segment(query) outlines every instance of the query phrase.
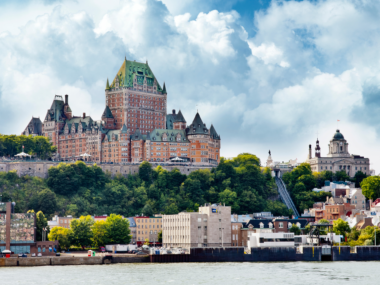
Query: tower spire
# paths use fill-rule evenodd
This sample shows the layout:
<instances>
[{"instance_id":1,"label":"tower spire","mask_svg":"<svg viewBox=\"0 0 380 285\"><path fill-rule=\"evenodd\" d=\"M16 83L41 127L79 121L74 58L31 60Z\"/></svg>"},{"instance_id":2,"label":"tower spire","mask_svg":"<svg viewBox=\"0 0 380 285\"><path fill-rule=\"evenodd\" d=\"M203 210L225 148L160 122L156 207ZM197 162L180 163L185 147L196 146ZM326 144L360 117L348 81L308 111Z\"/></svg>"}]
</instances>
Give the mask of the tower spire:
<instances>
[{"instance_id":1,"label":"tower spire","mask_svg":"<svg viewBox=\"0 0 380 285\"><path fill-rule=\"evenodd\" d=\"M110 89L109 82L108 78L107 77L106 90L109 90Z\"/></svg>"}]
</instances>

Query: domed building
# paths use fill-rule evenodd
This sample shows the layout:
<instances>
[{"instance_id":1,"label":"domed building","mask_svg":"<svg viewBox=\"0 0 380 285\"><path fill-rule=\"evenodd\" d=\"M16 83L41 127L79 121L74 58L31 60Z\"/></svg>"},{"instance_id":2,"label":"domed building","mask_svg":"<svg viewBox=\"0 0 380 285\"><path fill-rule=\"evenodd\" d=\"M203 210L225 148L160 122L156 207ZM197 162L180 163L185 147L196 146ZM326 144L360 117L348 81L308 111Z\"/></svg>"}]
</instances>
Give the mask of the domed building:
<instances>
[{"instance_id":1,"label":"domed building","mask_svg":"<svg viewBox=\"0 0 380 285\"><path fill-rule=\"evenodd\" d=\"M338 128L333 136L328 145L328 153L325 157L321 157L321 149L319 145L319 141L317 138L315 150L315 155L316 156L312 157L312 147L313 146L309 145L309 153L306 162L310 164L313 172L319 172L327 170L334 172L343 170L351 177L355 176L356 172L361 171L366 174L370 176L370 163L369 158L365 158L358 155L350 154L348 150L348 143Z\"/></svg>"}]
</instances>

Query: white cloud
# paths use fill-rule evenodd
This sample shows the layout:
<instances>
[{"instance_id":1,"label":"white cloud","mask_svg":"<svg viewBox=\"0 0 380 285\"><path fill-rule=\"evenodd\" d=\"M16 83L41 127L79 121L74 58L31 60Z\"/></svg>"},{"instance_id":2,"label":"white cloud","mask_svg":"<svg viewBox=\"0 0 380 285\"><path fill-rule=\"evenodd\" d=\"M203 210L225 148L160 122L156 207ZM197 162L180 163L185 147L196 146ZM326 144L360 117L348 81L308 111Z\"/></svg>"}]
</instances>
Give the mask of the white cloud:
<instances>
[{"instance_id":1,"label":"white cloud","mask_svg":"<svg viewBox=\"0 0 380 285\"><path fill-rule=\"evenodd\" d=\"M253 55L258 58L262 60L266 65L273 64L277 64L285 68L291 66L288 62L284 60L284 58L282 50L277 47L276 47L274 43L269 43L271 44L262 43L260 46L256 46L253 42L249 41L247 41Z\"/></svg>"},{"instance_id":2,"label":"white cloud","mask_svg":"<svg viewBox=\"0 0 380 285\"><path fill-rule=\"evenodd\" d=\"M216 54L224 57L229 56L233 56L236 52L231 43L230 35L235 32L231 26L239 16L236 12L226 13L220 13L215 10L207 14L201 13L198 15L196 20L190 21L191 15L188 13L174 17L174 22L179 32L185 34L188 38L189 43L197 45L203 52L214 56L214 62L217 63Z\"/></svg>"}]
</instances>

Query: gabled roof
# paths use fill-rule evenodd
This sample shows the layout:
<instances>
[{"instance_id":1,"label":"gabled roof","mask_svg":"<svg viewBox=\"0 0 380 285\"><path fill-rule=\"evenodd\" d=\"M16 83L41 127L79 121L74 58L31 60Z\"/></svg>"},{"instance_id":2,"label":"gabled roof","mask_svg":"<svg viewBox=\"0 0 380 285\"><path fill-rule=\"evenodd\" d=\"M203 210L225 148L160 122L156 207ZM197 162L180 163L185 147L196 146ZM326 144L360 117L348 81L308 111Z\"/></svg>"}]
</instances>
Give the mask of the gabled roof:
<instances>
[{"instance_id":1,"label":"gabled roof","mask_svg":"<svg viewBox=\"0 0 380 285\"><path fill-rule=\"evenodd\" d=\"M106 105L105 109L102 115L102 118L114 118L114 117L109 107L107 106L109 105Z\"/></svg>"},{"instance_id":2,"label":"gabled roof","mask_svg":"<svg viewBox=\"0 0 380 285\"><path fill-rule=\"evenodd\" d=\"M207 134L208 132L208 130L202 120L198 112L197 113L192 123L189 127L188 134Z\"/></svg>"},{"instance_id":3,"label":"gabled roof","mask_svg":"<svg viewBox=\"0 0 380 285\"><path fill-rule=\"evenodd\" d=\"M131 135L131 139L134 140L145 140L146 136L142 135L141 131L140 131L138 127L133 135Z\"/></svg>"},{"instance_id":4,"label":"gabled roof","mask_svg":"<svg viewBox=\"0 0 380 285\"><path fill-rule=\"evenodd\" d=\"M154 129L154 130L150 132L149 136L151 141L158 142L162 142L162 141L166 142L178 142L187 143L189 142L186 135L186 131L184 130L177 130L169 129L171 130L165 129ZM181 140L177 141L177 137L179 133ZM166 135L167 139L166 141L163 140L164 135Z\"/></svg>"},{"instance_id":5,"label":"gabled roof","mask_svg":"<svg viewBox=\"0 0 380 285\"><path fill-rule=\"evenodd\" d=\"M174 118L174 122L182 122L186 123L186 121L182 114L181 110L180 109L178 113Z\"/></svg>"},{"instance_id":6,"label":"gabled roof","mask_svg":"<svg viewBox=\"0 0 380 285\"><path fill-rule=\"evenodd\" d=\"M65 125L62 131L63 133L66 126L68 127L69 133L71 133L72 126L74 125L75 129L76 133L77 132L80 124L82 125L82 131L84 132L88 130L86 129L90 129L96 126L97 127L95 123L94 125L92 118L89 116L84 117L86 118L80 117L74 117L65 121Z\"/></svg>"},{"instance_id":7,"label":"gabled roof","mask_svg":"<svg viewBox=\"0 0 380 285\"><path fill-rule=\"evenodd\" d=\"M61 95L55 95L55 97L52 104L45 117L44 121L54 121L58 122L58 121L62 122L66 117L64 113L64 102Z\"/></svg>"},{"instance_id":8,"label":"gabled roof","mask_svg":"<svg viewBox=\"0 0 380 285\"><path fill-rule=\"evenodd\" d=\"M269 223L272 223L273 225L273 221L269 219L252 219L247 222L243 223L243 224L242 228L246 229L249 228L249 225L252 225L254 229L255 228L261 228L260 226L261 222L263 224L263 228L270 228L269 225Z\"/></svg>"},{"instance_id":9,"label":"gabled roof","mask_svg":"<svg viewBox=\"0 0 380 285\"><path fill-rule=\"evenodd\" d=\"M126 124L124 124L121 130L121 133L126 134L128 131Z\"/></svg>"},{"instance_id":10,"label":"gabled roof","mask_svg":"<svg viewBox=\"0 0 380 285\"><path fill-rule=\"evenodd\" d=\"M210 132L210 137L217 140L220 140L220 137L217 133L213 125L211 125Z\"/></svg>"},{"instance_id":11,"label":"gabled roof","mask_svg":"<svg viewBox=\"0 0 380 285\"><path fill-rule=\"evenodd\" d=\"M41 135L42 135L42 123L40 119L32 117L32 118L25 129L23 133L24 134L26 134L26 131L28 131L28 134Z\"/></svg>"},{"instance_id":12,"label":"gabled roof","mask_svg":"<svg viewBox=\"0 0 380 285\"><path fill-rule=\"evenodd\" d=\"M147 86L153 86L155 77L147 62L146 63L142 63L134 61L130 61L125 58L122 65L118 71L114 79L109 86L111 89L115 88L117 79L119 81L119 85L125 87L133 87L133 84L135 77L137 81L137 84L142 85L146 79ZM156 79L157 92L161 92L165 93L159 84Z\"/></svg>"}]
</instances>

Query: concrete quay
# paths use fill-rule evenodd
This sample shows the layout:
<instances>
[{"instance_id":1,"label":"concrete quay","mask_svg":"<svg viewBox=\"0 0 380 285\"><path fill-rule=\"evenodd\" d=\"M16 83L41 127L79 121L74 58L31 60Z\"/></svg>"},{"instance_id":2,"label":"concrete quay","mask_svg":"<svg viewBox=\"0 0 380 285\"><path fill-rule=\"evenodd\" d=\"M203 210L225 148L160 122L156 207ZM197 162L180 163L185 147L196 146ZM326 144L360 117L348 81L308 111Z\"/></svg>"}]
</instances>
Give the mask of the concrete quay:
<instances>
[{"instance_id":1,"label":"concrete quay","mask_svg":"<svg viewBox=\"0 0 380 285\"><path fill-rule=\"evenodd\" d=\"M122 255L115 255L111 256L102 256L80 257L28 257L24 258L22 257L0 258L0 267L19 266L50 266L77 265L98 265L102 264L125 263L145 263L149 262L149 256Z\"/></svg>"}]
</instances>

